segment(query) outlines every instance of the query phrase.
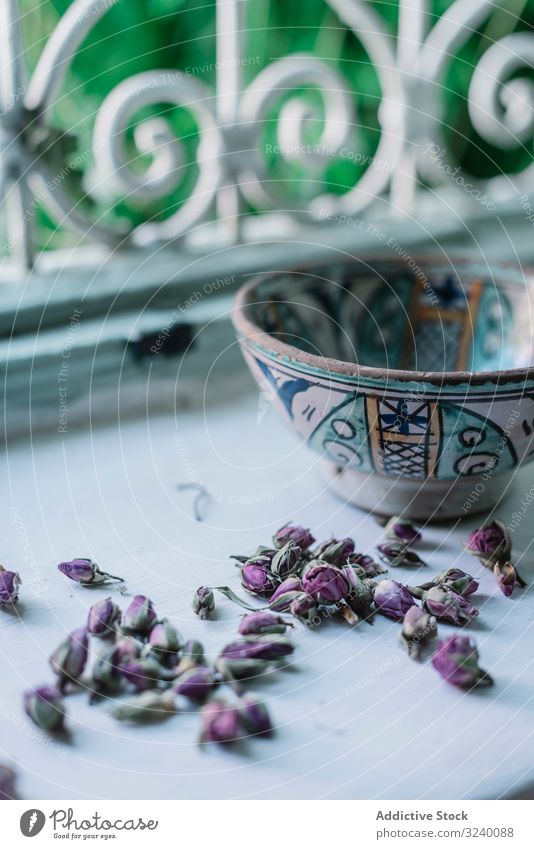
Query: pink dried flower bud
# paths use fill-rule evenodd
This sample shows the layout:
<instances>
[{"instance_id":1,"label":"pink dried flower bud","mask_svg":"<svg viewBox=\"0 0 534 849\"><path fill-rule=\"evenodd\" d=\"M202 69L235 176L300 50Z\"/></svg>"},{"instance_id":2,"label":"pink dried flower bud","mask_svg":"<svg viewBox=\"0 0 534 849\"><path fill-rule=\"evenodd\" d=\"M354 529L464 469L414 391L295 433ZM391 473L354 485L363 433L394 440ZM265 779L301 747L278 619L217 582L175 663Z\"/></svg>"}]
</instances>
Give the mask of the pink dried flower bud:
<instances>
[{"instance_id":1,"label":"pink dried flower bud","mask_svg":"<svg viewBox=\"0 0 534 849\"><path fill-rule=\"evenodd\" d=\"M192 607L195 613L202 619L208 619L215 610L215 599L211 587L199 586L195 592L192 603Z\"/></svg>"},{"instance_id":2,"label":"pink dried flower bud","mask_svg":"<svg viewBox=\"0 0 534 849\"><path fill-rule=\"evenodd\" d=\"M385 563L392 567L421 566L425 566L425 563L415 552L411 551L401 544L392 542L378 543L376 547L378 551L380 559Z\"/></svg>"},{"instance_id":3,"label":"pink dried flower bud","mask_svg":"<svg viewBox=\"0 0 534 849\"><path fill-rule=\"evenodd\" d=\"M115 633L115 627L119 622L121 615L121 611L118 605L114 603L110 596L93 604L89 610L87 622L87 629L90 634L101 636L108 636Z\"/></svg>"},{"instance_id":4,"label":"pink dried flower bud","mask_svg":"<svg viewBox=\"0 0 534 849\"><path fill-rule=\"evenodd\" d=\"M478 582L469 574L460 569L455 568L451 568L441 572L428 582L414 587L408 587L415 597L422 598L425 592L434 587L443 587L466 597L476 592L479 586Z\"/></svg>"},{"instance_id":5,"label":"pink dried flower bud","mask_svg":"<svg viewBox=\"0 0 534 849\"><path fill-rule=\"evenodd\" d=\"M376 586L374 590L374 603L377 611L384 615L397 621L401 621L410 608L414 605L414 598L407 588L399 582L392 580L382 580Z\"/></svg>"},{"instance_id":6,"label":"pink dried flower bud","mask_svg":"<svg viewBox=\"0 0 534 849\"><path fill-rule=\"evenodd\" d=\"M440 586L432 588L424 593L423 598L423 606L425 610L439 621L446 622L457 625L462 625L468 623L478 615L478 610L471 605L464 597L452 591Z\"/></svg>"},{"instance_id":7,"label":"pink dried flower bud","mask_svg":"<svg viewBox=\"0 0 534 849\"><path fill-rule=\"evenodd\" d=\"M453 685L464 688L469 688L480 685L485 686L493 684L491 677L485 671L481 670L478 664L479 657L475 643L471 641L469 637L457 634L449 637L441 642L432 658L432 663L434 667L443 678Z\"/></svg>"},{"instance_id":8,"label":"pink dried flower bud","mask_svg":"<svg viewBox=\"0 0 534 849\"><path fill-rule=\"evenodd\" d=\"M356 553L349 558L349 564L356 570L360 577L368 578L371 579L387 572L387 570L373 559L370 555L360 553Z\"/></svg>"},{"instance_id":9,"label":"pink dried flower bud","mask_svg":"<svg viewBox=\"0 0 534 849\"><path fill-rule=\"evenodd\" d=\"M201 742L227 743L232 742L246 735L244 731L238 709L221 700L212 700L203 707L201 712L202 722L202 727Z\"/></svg>"},{"instance_id":10,"label":"pink dried flower bud","mask_svg":"<svg viewBox=\"0 0 534 849\"><path fill-rule=\"evenodd\" d=\"M397 541L405 546L414 545L421 541L422 535L412 522L396 515L389 520L385 527L385 536L387 539Z\"/></svg>"},{"instance_id":11,"label":"pink dried flower bud","mask_svg":"<svg viewBox=\"0 0 534 849\"><path fill-rule=\"evenodd\" d=\"M212 693L213 689L217 686L218 682L212 670L204 666L195 666L184 671L176 680L174 687L174 692L191 700L198 703L204 702Z\"/></svg>"},{"instance_id":12,"label":"pink dried flower bud","mask_svg":"<svg viewBox=\"0 0 534 849\"><path fill-rule=\"evenodd\" d=\"M238 704L238 710L241 721L248 734L252 736L271 736L273 732L273 726L266 705L255 694L249 693L241 698Z\"/></svg>"},{"instance_id":13,"label":"pink dried flower bud","mask_svg":"<svg viewBox=\"0 0 534 849\"><path fill-rule=\"evenodd\" d=\"M128 662L122 668L122 676L139 692L155 688L159 682L173 680L175 674L164 668L155 658L147 657L142 657Z\"/></svg>"},{"instance_id":14,"label":"pink dried flower bud","mask_svg":"<svg viewBox=\"0 0 534 849\"><path fill-rule=\"evenodd\" d=\"M135 695L130 696L128 700L121 703L113 709L113 714L116 719L131 724L141 724L161 721L176 713L175 698L172 691L162 692L158 690L147 690Z\"/></svg>"},{"instance_id":15,"label":"pink dried flower bud","mask_svg":"<svg viewBox=\"0 0 534 849\"><path fill-rule=\"evenodd\" d=\"M23 698L24 702L24 708L26 713L36 726L51 733L63 732L64 728L65 711L60 692L56 687L46 685L26 691Z\"/></svg>"},{"instance_id":16,"label":"pink dried flower bud","mask_svg":"<svg viewBox=\"0 0 534 849\"><path fill-rule=\"evenodd\" d=\"M290 541L276 552L271 561L270 567L270 571L281 579L285 579L297 570L301 562L303 553L301 547Z\"/></svg>"},{"instance_id":17,"label":"pink dried flower bud","mask_svg":"<svg viewBox=\"0 0 534 849\"><path fill-rule=\"evenodd\" d=\"M311 595L301 592L293 599L289 607L289 612L298 619L305 623L313 623L317 621L319 615L315 600Z\"/></svg>"},{"instance_id":18,"label":"pink dried flower bud","mask_svg":"<svg viewBox=\"0 0 534 849\"><path fill-rule=\"evenodd\" d=\"M267 558L257 557L246 562L243 566L241 572L241 582L243 587L250 593L262 595L269 595L274 591L280 580L270 572L270 562Z\"/></svg>"},{"instance_id":19,"label":"pink dried flower bud","mask_svg":"<svg viewBox=\"0 0 534 849\"><path fill-rule=\"evenodd\" d=\"M315 542L315 538L311 534L310 530L298 525L286 524L279 529L273 537L273 541L276 548L281 548L290 541L304 549L308 548Z\"/></svg>"},{"instance_id":20,"label":"pink dried flower bud","mask_svg":"<svg viewBox=\"0 0 534 849\"><path fill-rule=\"evenodd\" d=\"M22 583L20 576L17 572L13 571L7 570L2 566L0 566L0 606L15 604L18 600L20 588Z\"/></svg>"},{"instance_id":21,"label":"pink dried flower bud","mask_svg":"<svg viewBox=\"0 0 534 849\"><path fill-rule=\"evenodd\" d=\"M333 539L320 544L314 551L314 557L318 560L323 561L332 565L340 567L344 566L354 554L355 550L355 542L350 538L346 538L339 540Z\"/></svg>"},{"instance_id":22,"label":"pink dried flower bud","mask_svg":"<svg viewBox=\"0 0 534 849\"><path fill-rule=\"evenodd\" d=\"M338 603L347 597L349 593L349 585L347 579L342 570L336 567L320 561L312 561L310 565L302 577L302 589L314 598L317 603L327 605Z\"/></svg>"},{"instance_id":23,"label":"pink dried flower bud","mask_svg":"<svg viewBox=\"0 0 534 849\"><path fill-rule=\"evenodd\" d=\"M50 657L50 664L53 670L58 677L59 681L59 688L62 689L68 682L75 683L79 682L87 664L89 644L88 637L88 633L86 628L78 628L73 631L58 647Z\"/></svg>"},{"instance_id":24,"label":"pink dried flower bud","mask_svg":"<svg viewBox=\"0 0 534 849\"><path fill-rule=\"evenodd\" d=\"M285 657L294 652L294 645L285 637L281 635L272 635L268 637L252 636L243 638L225 646L220 656L232 660L257 660L274 661Z\"/></svg>"},{"instance_id":25,"label":"pink dried flower bud","mask_svg":"<svg viewBox=\"0 0 534 849\"><path fill-rule=\"evenodd\" d=\"M95 562L88 558L76 558L70 561L62 562L58 564L58 570L71 580L84 586L87 586L112 582L123 582L122 578L110 574L101 570Z\"/></svg>"},{"instance_id":26,"label":"pink dried flower bud","mask_svg":"<svg viewBox=\"0 0 534 849\"><path fill-rule=\"evenodd\" d=\"M469 535L466 546L468 552L478 557L483 564L489 567L493 567L496 563L509 561L511 556L511 539L504 524L499 520L494 520L487 523L480 528L475 530Z\"/></svg>"},{"instance_id":27,"label":"pink dried flower bud","mask_svg":"<svg viewBox=\"0 0 534 849\"><path fill-rule=\"evenodd\" d=\"M239 633L243 635L260 634L284 634L289 625L283 618L269 611L257 611L245 615L241 620L239 627Z\"/></svg>"},{"instance_id":28,"label":"pink dried flower bud","mask_svg":"<svg viewBox=\"0 0 534 849\"><path fill-rule=\"evenodd\" d=\"M437 633L437 628L435 619L417 605L413 604L409 609L404 616L400 639L401 643L406 647L409 655L415 659L419 659L422 647L436 637Z\"/></svg>"},{"instance_id":29,"label":"pink dried flower bud","mask_svg":"<svg viewBox=\"0 0 534 849\"><path fill-rule=\"evenodd\" d=\"M512 595L518 581L517 573L515 568L511 563L507 562L502 564L496 562L493 569L497 584L500 590L506 597L510 597Z\"/></svg>"},{"instance_id":30,"label":"pink dried flower bud","mask_svg":"<svg viewBox=\"0 0 534 849\"><path fill-rule=\"evenodd\" d=\"M122 630L125 634L129 634L143 636L148 636L157 621L157 615L152 601L144 595L136 595L132 600L125 612L123 617Z\"/></svg>"},{"instance_id":31,"label":"pink dried flower bud","mask_svg":"<svg viewBox=\"0 0 534 849\"><path fill-rule=\"evenodd\" d=\"M183 639L176 627L166 619L165 619L155 625L150 632L148 643L152 652L166 665L175 662L176 656L182 647Z\"/></svg>"}]
</instances>

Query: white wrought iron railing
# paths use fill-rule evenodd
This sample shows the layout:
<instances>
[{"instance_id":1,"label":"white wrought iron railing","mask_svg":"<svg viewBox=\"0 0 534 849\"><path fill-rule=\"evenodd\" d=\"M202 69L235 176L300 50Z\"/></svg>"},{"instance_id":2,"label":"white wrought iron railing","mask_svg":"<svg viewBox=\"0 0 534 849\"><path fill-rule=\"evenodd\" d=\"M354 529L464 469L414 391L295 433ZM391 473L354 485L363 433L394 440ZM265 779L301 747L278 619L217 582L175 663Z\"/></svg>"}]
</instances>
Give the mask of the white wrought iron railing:
<instances>
[{"instance_id":1,"label":"white wrought iron railing","mask_svg":"<svg viewBox=\"0 0 534 849\"><path fill-rule=\"evenodd\" d=\"M66 339L70 339L67 397L71 420L77 403L85 416L88 386L94 403L100 387L115 407L118 384L145 405L145 357L162 328L172 330L174 353L194 352L180 372L195 385L218 353L210 345L234 352L227 311L231 293L244 274L347 253L415 250L414 246L444 247L449 251L463 246L494 256L534 260L534 165L531 160L534 131L534 34L519 27L505 0L455 0L438 20L432 15L430 0L399 0L398 33L391 33L367 0L325 0L344 28L359 40L377 75L382 95L377 115L380 138L372 157L358 149L356 94L337 66L326 58L300 53L273 60L246 86L243 73L247 55L246 0L216 0L216 79L214 88L177 68L147 71L122 80L104 99L95 117L91 149L83 153L84 166L90 163L89 195L104 186L109 197L155 205L179 185L190 155L163 114L138 118L143 108L168 102L190 111L200 133L193 157L197 180L181 204L162 220L147 219L129 229L105 223L88 213L63 142L64 134L53 125L54 105L62 98L71 62L95 25L118 0L74 0L51 34L30 77L26 79L18 0L0 0L0 196L7 226L6 255L0 262L0 375L3 381L5 430L18 432L23 426L58 422L58 384ZM519 151L524 166L480 181L460 168L447 144L443 107L447 68L466 40L499 10L510 19L504 33L494 35L474 67L466 97L469 118L478 137L497 151ZM301 161L318 176L331 159L348 157L365 166L356 183L337 196L320 191L309 201L286 196L287 181L271 180L262 134L276 104L276 153L284 162ZM39 252L34 230L37 207L43 206L60 227L75 234L73 249ZM163 377L163 399L176 389L176 361L158 354L150 364L151 386ZM133 143L147 165L140 171L126 142L133 127ZM304 94L309 87L321 95L317 107ZM320 125L320 133L310 145L309 129Z\"/></svg>"}]
</instances>

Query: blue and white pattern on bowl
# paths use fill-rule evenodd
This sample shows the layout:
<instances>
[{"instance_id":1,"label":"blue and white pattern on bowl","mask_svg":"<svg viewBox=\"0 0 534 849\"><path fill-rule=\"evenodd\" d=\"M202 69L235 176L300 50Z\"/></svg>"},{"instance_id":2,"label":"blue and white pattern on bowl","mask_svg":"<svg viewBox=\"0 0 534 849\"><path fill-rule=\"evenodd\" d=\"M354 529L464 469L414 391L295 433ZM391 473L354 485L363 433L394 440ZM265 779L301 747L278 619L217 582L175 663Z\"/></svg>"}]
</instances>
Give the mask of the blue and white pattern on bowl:
<instances>
[{"instance_id":1,"label":"blue and white pattern on bowl","mask_svg":"<svg viewBox=\"0 0 534 849\"><path fill-rule=\"evenodd\" d=\"M275 390L277 406L296 432L335 466L336 475L353 474L353 484L384 477L384 493L400 480L411 497L425 485L442 481L451 493L451 482L465 481L460 500L479 478L500 477L534 456L534 394L532 282L519 267L491 267L468 262L419 258L408 264L396 261L360 261L259 277L243 287L237 297L234 321L248 365L261 387L267 382ZM497 488L486 485L478 507L492 502ZM458 502L438 511L441 516L458 514ZM444 493L442 486L433 501Z\"/></svg>"}]
</instances>

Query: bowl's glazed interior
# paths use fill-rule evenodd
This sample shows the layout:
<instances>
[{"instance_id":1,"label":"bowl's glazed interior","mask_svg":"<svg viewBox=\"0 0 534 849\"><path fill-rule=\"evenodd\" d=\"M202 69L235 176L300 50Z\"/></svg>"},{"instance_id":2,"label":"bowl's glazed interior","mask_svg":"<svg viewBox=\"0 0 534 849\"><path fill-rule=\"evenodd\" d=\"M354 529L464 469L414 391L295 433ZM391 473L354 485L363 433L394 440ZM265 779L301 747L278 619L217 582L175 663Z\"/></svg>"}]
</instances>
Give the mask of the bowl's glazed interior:
<instances>
[{"instance_id":1,"label":"bowl's glazed interior","mask_svg":"<svg viewBox=\"0 0 534 849\"><path fill-rule=\"evenodd\" d=\"M369 263L359 262L304 271L272 275L258 282L246 308L247 318L265 332L305 353L368 367L425 372L487 372L509 369L527 368L533 364L533 329L531 297L521 269L490 269L486 266L430 261L425 268L420 261L412 270L406 263L386 262Z\"/></svg>"}]
</instances>

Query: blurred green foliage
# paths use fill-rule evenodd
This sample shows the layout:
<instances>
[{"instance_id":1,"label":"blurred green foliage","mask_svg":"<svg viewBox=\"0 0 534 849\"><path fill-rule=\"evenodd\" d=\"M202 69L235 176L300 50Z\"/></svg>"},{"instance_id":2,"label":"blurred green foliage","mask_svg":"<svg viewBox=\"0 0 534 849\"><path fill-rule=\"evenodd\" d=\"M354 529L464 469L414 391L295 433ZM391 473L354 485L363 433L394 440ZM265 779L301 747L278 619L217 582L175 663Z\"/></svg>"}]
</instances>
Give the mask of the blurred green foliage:
<instances>
[{"instance_id":1,"label":"blurred green foliage","mask_svg":"<svg viewBox=\"0 0 534 849\"><path fill-rule=\"evenodd\" d=\"M213 88L215 81L215 0L200 5L177 0L122 0L99 20L78 52L54 115L55 126L74 135L78 152L90 150L94 117L101 102L117 83L133 74L152 69L178 69L200 78ZM378 113L380 90L377 74L356 36L340 25L336 15L323 0L253 0L248 5L246 49L249 64L243 67L245 84L255 77L260 69L279 57L296 52L311 52L337 67L354 95L357 118L351 147L358 152L358 161L330 158L320 176L303 164L286 161L274 154L269 157L269 173L287 197L308 198L324 191L342 192L355 183L364 167L365 156L372 156L379 140ZM524 29L534 24L534 0L507 0L504 10L494 12L486 23L461 46L456 57L452 57L445 78L444 113L447 145L464 168L477 176L488 176L503 170L521 170L531 160L531 150L497 151L478 137L468 121L466 94L474 66L490 42L515 29ZM23 12L23 28L29 69L34 67L48 35L70 4L70 0L20 0ZM132 202L96 201L94 213L110 220L127 217L132 222L167 216L188 192L196 173L193 165L186 170L182 184L173 195L162 201L141 207ZM197 143L197 127L188 111L156 103L150 113L164 114L191 156ZM392 34L397 30L398 0L370 1ZM276 116L288 95L284 95L266 123L264 141L276 144ZM141 168L147 163L134 148L130 132L127 137L132 169ZM90 159L80 156L79 185L90 182ZM450 5L449 0L432 0L430 23ZM321 110L319 93L306 89L302 94ZM319 140L320 124L310 126L308 144ZM41 240L49 239L51 225L43 214Z\"/></svg>"}]
</instances>

